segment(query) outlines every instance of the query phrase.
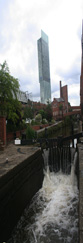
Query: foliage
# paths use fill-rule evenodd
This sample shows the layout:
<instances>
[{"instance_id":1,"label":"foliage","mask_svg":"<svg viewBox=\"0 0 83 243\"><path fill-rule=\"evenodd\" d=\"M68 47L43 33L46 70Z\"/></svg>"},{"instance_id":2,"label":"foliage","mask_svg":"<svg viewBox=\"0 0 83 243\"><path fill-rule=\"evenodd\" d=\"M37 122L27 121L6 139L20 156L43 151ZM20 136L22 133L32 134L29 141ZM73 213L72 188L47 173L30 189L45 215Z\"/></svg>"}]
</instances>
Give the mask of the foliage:
<instances>
[{"instance_id":1,"label":"foliage","mask_svg":"<svg viewBox=\"0 0 83 243\"><path fill-rule=\"evenodd\" d=\"M69 101L68 103L68 107L71 107L71 105Z\"/></svg>"},{"instance_id":2,"label":"foliage","mask_svg":"<svg viewBox=\"0 0 83 243\"><path fill-rule=\"evenodd\" d=\"M26 129L26 125L27 126L25 122L22 118L23 117L18 116L18 120L17 118L15 123L15 120L14 123L12 119L8 119L7 121L7 125L6 126L7 132L13 132L21 130Z\"/></svg>"},{"instance_id":3,"label":"foliage","mask_svg":"<svg viewBox=\"0 0 83 243\"><path fill-rule=\"evenodd\" d=\"M37 138L44 138L45 136L45 130L42 131L37 134Z\"/></svg>"},{"instance_id":4,"label":"foliage","mask_svg":"<svg viewBox=\"0 0 83 243\"><path fill-rule=\"evenodd\" d=\"M31 125L36 125L36 124L34 120L32 120L31 123Z\"/></svg>"},{"instance_id":5,"label":"foliage","mask_svg":"<svg viewBox=\"0 0 83 243\"><path fill-rule=\"evenodd\" d=\"M53 114L52 116L52 107L50 103L48 103L46 107L46 118L50 123L52 119Z\"/></svg>"},{"instance_id":6,"label":"foliage","mask_svg":"<svg viewBox=\"0 0 83 243\"><path fill-rule=\"evenodd\" d=\"M24 119L28 118L32 119L33 117L33 110L30 106L26 106L24 109Z\"/></svg>"},{"instance_id":7,"label":"foliage","mask_svg":"<svg viewBox=\"0 0 83 243\"><path fill-rule=\"evenodd\" d=\"M18 80L14 78L14 77L10 75L9 69L7 64L6 61L2 64L0 64L0 102L1 112L4 112L2 111L6 112L7 109L5 108L7 108L6 103L8 106L10 101L11 102L15 96L16 99L17 97L17 93L19 89L19 85Z\"/></svg>"},{"instance_id":8,"label":"foliage","mask_svg":"<svg viewBox=\"0 0 83 243\"><path fill-rule=\"evenodd\" d=\"M18 100L17 99L17 92L19 92L19 84L18 79L17 79L10 75L9 69L7 64L6 61L2 64L0 64L0 112L2 115L5 114L8 120L13 120L11 121L15 124L22 116L21 110L21 106Z\"/></svg>"},{"instance_id":9,"label":"foliage","mask_svg":"<svg viewBox=\"0 0 83 243\"><path fill-rule=\"evenodd\" d=\"M43 122L42 121L42 117L41 114L37 114L35 117L35 121L39 123Z\"/></svg>"},{"instance_id":10,"label":"foliage","mask_svg":"<svg viewBox=\"0 0 83 243\"><path fill-rule=\"evenodd\" d=\"M51 122L53 124L55 124L55 120L53 118Z\"/></svg>"},{"instance_id":11,"label":"foliage","mask_svg":"<svg viewBox=\"0 0 83 243\"><path fill-rule=\"evenodd\" d=\"M54 126L50 127L49 126L47 132L48 138L56 137L60 135L61 133L62 127L62 123L60 123ZM38 138L42 138L45 137L45 131L46 130L42 131L39 133L38 134Z\"/></svg>"},{"instance_id":12,"label":"foliage","mask_svg":"<svg viewBox=\"0 0 83 243\"><path fill-rule=\"evenodd\" d=\"M16 99L17 100L13 99L12 98L11 103L9 101L7 104L7 110L6 108L7 114L7 120L10 120L11 119L13 123L19 122L17 121L20 120L21 122L22 118L23 114L22 115L22 110L21 103Z\"/></svg>"},{"instance_id":13,"label":"foliage","mask_svg":"<svg viewBox=\"0 0 83 243\"><path fill-rule=\"evenodd\" d=\"M65 124L66 125L70 125L71 119L70 121L70 116L66 116L64 120Z\"/></svg>"},{"instance_id":14,"label":"foliage","mask_svg":"<svg viewBox=\"0 0 83 243\"><path fill-rule=\"evenodd\" d=\"M46 119L44 118L43 117L42 124L47 124L48 123Z\"/></svg>"},{"instance_id":15,"label":"foliage","mask_svg":"<svg viewBox=\"0 0 83 243\"><path fill-rule=\"evenodd\" d=\"M26 131L26 137L27 139L31 139L35 138L35 132L30 125L28 125Z\"/></svg>"},{"instance_id":16,"label":"foliage","mask_svg":"<svg viewBox=\"0 0 83 243\"><path fill-rule=\"evenodd\" d=\"M40 115L41 113L42 119L42 121L45 117L46 119L46 114L45 110L41 109L42 110L39 110Z\"/></svg>"}]
</instances>

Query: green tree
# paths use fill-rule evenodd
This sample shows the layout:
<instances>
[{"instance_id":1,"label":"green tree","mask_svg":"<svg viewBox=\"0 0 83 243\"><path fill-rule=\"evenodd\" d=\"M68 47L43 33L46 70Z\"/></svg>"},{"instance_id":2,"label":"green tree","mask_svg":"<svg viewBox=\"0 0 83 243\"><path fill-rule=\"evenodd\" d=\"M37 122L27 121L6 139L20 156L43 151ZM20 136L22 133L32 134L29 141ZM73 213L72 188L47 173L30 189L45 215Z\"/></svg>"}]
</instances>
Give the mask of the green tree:
<instances>
[{"instance_id":1,"label":"green tree","mask_svg":"<svg viewBox=\"0 0 83 243\"><path fill-rule=\"evenodd\" d=\"M0 64L0 114L4 115L5 114L7 118L7 119L11 119L14 123L18 120L19 116L19 113L21 117L21 109L19 101L17 99L17 94L19 91L19 84L18 79L17 79L10 75L10 72L6 61L2 64Z\"/></svg>"},{"instance_id":2,"label":"green tree","mask_svg":"<svg viewBox=\"0 0 83 243\"><path fill-rule=\"evenodd\" d=\"M46 118L50 123L51 121L53 116L52 111L52 105L48 102L47 106L46 107Z\"/></svg>"},{"instance_id":3,"label":"green tree","mask_svg":"<svg viewBox=\"0 0 83 243\"><path fill-rule=\"evenodd\" d=\"M42 122L42 118L41 114L37 114L35 117L35 121L40 124Z\"/></svg>"},{"instance_id":4,"label":"green tree","mask_svg":"<svg viewBox=\"0 0 83 243\"><path fill-rule=\"evenodd\" d=\"M46 119L46 113L42 108L40 111L39 109L39 115L40 113L42 117L42 121L45 117Z\"/></svg>"},{"instance_id":5,"label":"green tree","mask_svg":"<svg viewBox=\"0 0 83 243\"><path fill-rule=\"evenodd\" d=\"M26 106L24 109L24 117L25 119L28 118L32 119L33 118L33 114L34 114L33 110L30 106Z\"/></svg>"},{"instance_id":6,"label":"green tree","mask_svg":"<svg viewBox=\"0 0 83 243\"><path fill-rule=\"evenodd\" d=\"M14 99L10 101L12 102L11 103L9 102L8 101L6 110L7 114L7 118L9 120L10 119L14 122L12 123L16 123L19 118L20 120L23 116L22 111L22 107L20 102L16 99L17 100Z\"/></svg>"},{"instance_id":7,"label":"green tree","mask_svg":"<svg viewBox=\"0 0 83 243\"><path fill-rule=\"evenodd\" d=\"M35 132L30 125L28 125L26 131L26 137L27 139L31 139L35 138L35 134L37 134Z\"/></svg>"}]
</instances>

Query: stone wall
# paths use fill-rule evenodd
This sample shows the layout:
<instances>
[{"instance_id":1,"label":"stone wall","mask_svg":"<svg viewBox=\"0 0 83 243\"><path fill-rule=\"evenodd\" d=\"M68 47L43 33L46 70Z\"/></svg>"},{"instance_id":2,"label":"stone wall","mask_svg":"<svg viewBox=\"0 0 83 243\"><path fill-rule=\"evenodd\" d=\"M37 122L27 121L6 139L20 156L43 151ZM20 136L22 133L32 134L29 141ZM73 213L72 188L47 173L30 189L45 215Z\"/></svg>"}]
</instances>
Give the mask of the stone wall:
<instances>
[{"instance_id":1,"label":"stone wall","mask_svg":"<svg viewBox=\"0 0 83 243\"><path fill-rule=\"evenodd\" d=\"M0 243L5 242L10 236L12 230L16 224L24 209L30 202L30 201L35 193L42 187L43 177L43 158L40 150L36 151L36 152L21 163L15 167L3 176L0 179Z\"/></svg>"}]
</instances>

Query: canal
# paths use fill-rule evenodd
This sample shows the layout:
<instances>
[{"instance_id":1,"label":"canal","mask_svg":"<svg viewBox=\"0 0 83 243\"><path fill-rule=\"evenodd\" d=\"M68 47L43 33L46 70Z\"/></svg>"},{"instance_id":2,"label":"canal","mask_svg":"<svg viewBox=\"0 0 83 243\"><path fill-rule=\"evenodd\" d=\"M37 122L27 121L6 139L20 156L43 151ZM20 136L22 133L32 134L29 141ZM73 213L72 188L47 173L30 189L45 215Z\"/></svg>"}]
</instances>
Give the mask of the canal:
<instances>
[{"instance_id":1,"label":"canal","mask_svg":"<svg viewBox=\"0 0 83 243\"><path fill-rule=\"evenodd\" d=\"M76 155L74 158L73 164L72 162L71 173L69 174L63 174L60 169L60 171L56 173L52 172L49 171L48 160L48 156L49 150L44 150L44 157L45 165L44 178L42 187L36 194L33 198L29 207L27 206L25 210L13 232L11 237L8 241L7 243L62 243L77 243L79 242L78 235L78 197L79 193L77 183L77 178L75 174L75 165Z\"/></svg>"}]
</instances>

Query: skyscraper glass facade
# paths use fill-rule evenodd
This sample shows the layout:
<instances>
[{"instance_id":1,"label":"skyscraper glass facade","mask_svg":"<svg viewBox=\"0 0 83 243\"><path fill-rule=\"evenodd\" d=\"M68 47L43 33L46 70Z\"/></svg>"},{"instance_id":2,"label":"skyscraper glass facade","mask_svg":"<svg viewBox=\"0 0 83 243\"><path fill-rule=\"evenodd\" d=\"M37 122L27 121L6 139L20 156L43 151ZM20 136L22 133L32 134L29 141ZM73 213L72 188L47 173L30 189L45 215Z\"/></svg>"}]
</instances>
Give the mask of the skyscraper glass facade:
<instances>
[{"instance_id":1,"label":"skyscraper glass facade","mask_svg":"<svg viewBox=\"0 0 83 243\"><path fill-rule=\"evenodd\" d=\"M39 74L40 90L41 103L47 103L48 99L50 102L51 98L51 91L50 76L50 72L49 57L49 48L48 37L42 30L41 33L41 38L37 41L38 49L38 60Z\"/></svg>"}]
</instances>

